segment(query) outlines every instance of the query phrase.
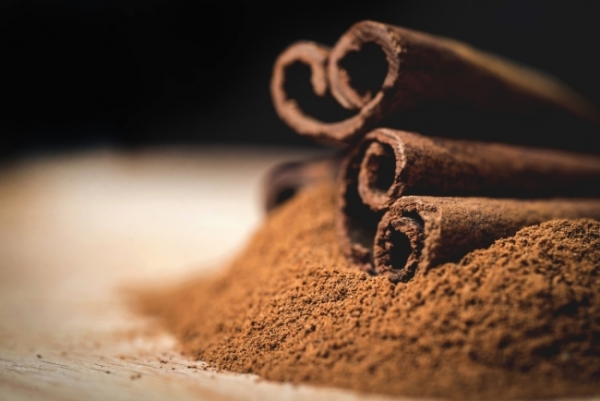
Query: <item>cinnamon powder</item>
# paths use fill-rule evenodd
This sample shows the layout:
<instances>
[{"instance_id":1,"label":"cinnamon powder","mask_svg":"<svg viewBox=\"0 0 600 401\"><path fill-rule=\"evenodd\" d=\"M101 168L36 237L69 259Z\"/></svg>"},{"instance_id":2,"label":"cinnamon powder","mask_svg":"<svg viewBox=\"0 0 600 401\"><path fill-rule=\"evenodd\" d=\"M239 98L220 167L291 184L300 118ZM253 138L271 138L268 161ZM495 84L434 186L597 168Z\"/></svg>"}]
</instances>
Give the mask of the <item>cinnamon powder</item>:
<instances>
[{"instance_id":1,"label":"cinnamon powder","mask_svg":"<svg viewBox=\"0 0 600 401\"><path fill-rule=\"evenodd\" d=\"M256 374L268 380L313 384L395 395L439 397L443 398L526 399L566 396L600 395L600 296L596 295L600 284L600 223L592 220L557 220L523 229L513 237L498 241L488 249L471 252L457 264L444 264L406 283L392 284L386 277L373 277L349 267L339 249L334 227L334 188L330 185L307 189L281 207L272 212L244 250L220 276L189 281L174 288L142 293L137 300L137 307L178 338L183 353L219 369Z\"/></svg>"}]
</instances>

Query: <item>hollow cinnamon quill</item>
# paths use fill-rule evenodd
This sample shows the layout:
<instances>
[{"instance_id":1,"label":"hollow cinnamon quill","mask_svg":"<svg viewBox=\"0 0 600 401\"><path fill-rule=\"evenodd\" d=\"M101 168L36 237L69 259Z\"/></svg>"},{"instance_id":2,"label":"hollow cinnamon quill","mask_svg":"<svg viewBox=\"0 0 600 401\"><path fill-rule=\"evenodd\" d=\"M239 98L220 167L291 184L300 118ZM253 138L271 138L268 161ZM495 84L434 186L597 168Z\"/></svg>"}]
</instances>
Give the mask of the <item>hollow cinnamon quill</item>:
<instances>
[{"instance_id":1,"label":"hollow cinnamon quill","mask_svg":"<svg viewBox=\"0 0 600 401\"><path fill-rule=\"evenodd\" d=\"M524 200L481 198L456 198L408 196L397 200L384 215L378 226L373 248L375 272L379 274L385 274L393 281L407 281L418 272L422 273L444 262L457 261L468 252L491 245L495 240L513 235L521 228L557 218L576 218L587 217L600 219L600 200Z\"/></svg>"},{"instance_id":2,"label":"hollow cinnamon quill","mask_svg":"<svg viewBox=\"0 0 600 401\"><path fill-rule=\"evenodd\" d=\"M378 129L369 133L347 156L340 170L339 187L338 231L343 251L352 263L366 270L372 269L371 248L377 225L383 213L399 198L410 195L512 197L527 198L556 197L587 197L600 195L600 157L559 151L480 142L431 138L408 132L386 129Z\"/></svg>"},{"instance_id":3,"label":"hollow cinnamon quill","mask_svg":"<svg viewBox=\"0 0 600 401\"><path fill-rule=\"evenodd\" d=\"M272 210L291 199L298 191L305 187L327 182L334 182L341 162L341 157L333 157L300 162L289 162L277 165L268 172L263 181L263 201L264 207L267 212Z\"/></svg>"},{"instance_id":4,"label":"hollow cinnamon quill","mask_svg":"<svg viewBox=\"0 0 600 401\"><path fill-rule=\"evenodd\" d=\"M363 21L352 26L339 40L333 49L311 42L300 42L288 48L276 61L271 82L271 91L276 111L280 117L298 133L323 140L349 143L355 141L384 117L402 110L414 109L432 102L464 103L473 104L485 109L494 109L519 113L544 109L563 111L587 121L599 122L598 111L583 97L554 78L473 48L457 41L371 21ZM316 95L323 96L329 91L342 107L358 111L353 117L337 122L327 123L305 114L294 99L290 99L284 88L287 68L297 62L309 65L312 73L311 84ZM352 52L359 52L366 44L375 44L383 51L387 65L387 73L379 89L362 91L353 86L353 77L344 66L344 61Z\"/></svg>"}]
</instances>

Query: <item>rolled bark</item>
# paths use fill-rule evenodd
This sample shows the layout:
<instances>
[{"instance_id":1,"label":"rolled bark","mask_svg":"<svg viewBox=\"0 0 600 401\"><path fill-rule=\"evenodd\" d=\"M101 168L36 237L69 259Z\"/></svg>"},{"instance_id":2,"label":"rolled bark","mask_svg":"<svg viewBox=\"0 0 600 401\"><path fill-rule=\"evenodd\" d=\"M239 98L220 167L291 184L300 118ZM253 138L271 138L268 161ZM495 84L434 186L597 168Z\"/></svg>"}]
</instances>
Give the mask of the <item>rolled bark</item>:
<instances>
[{"instance_id":1,"label":"rolled bark","mask_svg":"<svg viewBox=\"0 0 600 401\"><path fill-rule=\"evenodd\" d=\"M600 219L600 200L565 199L543 200L528 200L476 198L426 197L408 196L397 200L385 214L378 226L374 242L374 264L376 274L386 274L393 282L408 281L416 274L424 273L429 269L446 262L455 262L472 250L490 246L496 240L514 235L520 228L559 218L581 218L586 217Z\"/></svg>"},{"instance_id":2,"label":"rolled bark","mask_svg":"<svg viewBox=\"0 0 600 401\"><path fill-rule=\"evenodd\" d=\"M268 172L263 181L263 204L266 211L269 212L294 197L297 192L305 187L322 183L331 183L335 182L341 161L341 157L332 157L299 162L289 162L277 165Z\"/></svg>"},{"instance_id":3,"label":"rolled bark","mask_svg":"<svg viewBox=\"0 0 600 401\"><path fill-rule=\"evenodd\" d=\"M590 102L570 88L552 77L475 49L457 41L371 21L363 21L352 26L339 40L333 49L310 42L302 42L288 48L275 63L271 87L272 96L277 113L287 124L300 134L331 142L353 143L384 117L405 110L411 110L433 102L441 102L453 104L473 104L480 108L520 113L544 110L561 111L596 124L600 121L598 111ZM351 110L357 110L357 114L345 120L333 123L325 123L305 114L294 100L287 97L284 87L286 69L296 61L311 66L313 89L317 95L324 96L328 89L341 106ZM361 92L352 86L353 78L344 67L344 61L351 53L360 51L367 44L375 44L384 52L387 65L387 73L380 87L376 90Z\"/></svg>"},{"instance_id":4,"label":"rolled bark","mask_svg":"<svg viewBox=\"0 0 600 401\"><path fill-rule=\"evenodd\" d=\"M481 196L501 198L587 197L600 196L600 157L552 150L522 147L499 144L425 137L417 134L387 129L378 129L369 133L347 156L340 169L339 184L338 231L342 249L351 262L364 270L372 271L372 244L380 218L398 198L410 195L458 196Z\"/></svg>"},{"instance_id":5,"label":"rolled bark","mask_svg":"<svg viewBox=\"0 0 600 401\"><path fill-rule=\"evenodd\" d=\"M328 93L328 84L326 68L330 49L317 43L306 41L300 41L288 47L276 60L273 70L270 87L273 103L279 117L298 133L327 140L329 138L313 134L321 131L323 126L329 126L330 124L322 122L305 114L300 107L295 99L290 98L284 88L287 69L297 62L307 65L311 71L311 86L316 95L323 97ZM330 127L330 131L336 131L340 128Z\"/></svg>"},{"instance_id":6,"label":"rolled bark","mask_svg":"<svg viewBox=\"0 0 600 401\"><path fill-rule=\"evenodd\" d=\"M359 176L346 179L358 182L358 190L362 200L374 211L384 210L396 199L405 195L437 195L535 198L554 196L575 197L600 195L600 157L552 150L501 144L427 137L403 131L384 129L377 129L367 135L353 153L355 160L351 165L356 165L360 159ZM346 171L345 175L356 174L356 171Z\"/></svg>"}]
</instances>

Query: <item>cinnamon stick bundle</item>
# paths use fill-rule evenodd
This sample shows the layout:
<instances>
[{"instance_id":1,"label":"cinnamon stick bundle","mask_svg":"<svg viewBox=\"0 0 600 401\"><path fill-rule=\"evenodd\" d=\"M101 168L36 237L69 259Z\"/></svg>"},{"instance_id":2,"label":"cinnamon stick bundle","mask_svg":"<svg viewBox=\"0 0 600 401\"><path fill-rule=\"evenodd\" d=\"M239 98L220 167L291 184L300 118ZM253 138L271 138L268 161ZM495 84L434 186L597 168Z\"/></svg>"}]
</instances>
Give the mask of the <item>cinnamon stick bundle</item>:
<instances>
[{"instance_id":1,"label":"cinnamon stick bundle","mask_svg":"<svg viewBox=\"0 0 600 401\"><path fill-rule=\"evenodd\" d=\"M341 161L340 157L317 159L301 162L289 162L277 165L268 172L263 181L263 202L265 210L269 212L287 201L291 198L301 189L308 186L335 181Z\"/></svg>"},{"instance_id":2,"label":"cinnamon stick bundle","mask_svg":"<svg viewBox=\"0 0 600 401\"><path fill-rule=\"evenodd\" d=\"M495 240L513 235L521 228L557 218L576 218L587 217L600 219L600 200L526 200L479 198L461 198L408 196L397 200L385 214L378 226L374 242L374 260L375 272L387 275L394 282L410 280L416 272L423 272L444 262L457 261L470 251L491 245Z\"/></svg>"},{"instance_id":3,"label":"cinnamon stick bundle","mask_svg":"<svg viewBox=\"0 0 600 401\"><path fill-rule=\"evenodd\" d=\"M387 129L378 129L366 135L348 155L341 167L339 181L338 232L342 249L352 263L367 271L372 270L372 244L381 217L397 199L410 195L511 197L526 198L557 197L587 197L600 195L600 157L550 150L477 142L424 137L417 134Z\"/></svg>"},{"instance_id":4,"label":"cinnamon stick bundle","mask_svg":"<svg viewBox=\"0 0 600 401\"><path fill-rule=\"evenodd\" d=\"M481 108L520 113L543 110L560 111L594 123L600 121L599 114L595 107L580 95L554 78L473 48L457 41L371 21L364 21L356 24L343 34L333 49L311 42L299 42L285 50L276 61L271 82L271 91L276 111L283 120L298 133L331 142L353 143L384 117L403 110L413 110L433 102L456 104L472 104ZM285 90L286 71L292 64L300 62L309 66L312 73L311 84L316 95L325 96L328 90L341 106L350 110L356 110L357 114L339 122L327 123L305 114L296 101L290 98ZM379 89L362 91L353 86L354 78L344 66L344 62L352 53L359 52L368 44L374 44L382 50L387 64L387 72Z\"/></svg>"}]
</instances>

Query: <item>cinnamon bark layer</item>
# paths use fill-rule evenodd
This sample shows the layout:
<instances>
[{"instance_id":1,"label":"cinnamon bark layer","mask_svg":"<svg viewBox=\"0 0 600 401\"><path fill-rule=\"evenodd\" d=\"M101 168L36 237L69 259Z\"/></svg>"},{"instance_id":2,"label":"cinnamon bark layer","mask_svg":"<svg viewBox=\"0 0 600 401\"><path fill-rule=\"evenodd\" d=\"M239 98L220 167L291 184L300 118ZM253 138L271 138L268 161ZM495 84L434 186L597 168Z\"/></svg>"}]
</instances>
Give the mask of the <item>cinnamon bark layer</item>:
<instances>
[{"instance_id":1,"label":"cinnamon bark layer","mask_svg":"<svg viewBox=\"0 0 600 401\"><path fill-rule=\"evenodd\" d=\"M424 137L417 134L387 129L378 129L368 134L347 156L341 167L339 182L339 201L338 230L343 251L352 262L363 270L372 271L372 243L381 217L397 199L409 195L464 196L482 196L502 198L585 197L600 196L600 157L551 150L521 147L507 145Z\"/></svg>"},{"instance_id":2,"label":"cinnamon bark layer","mask_svg":"<svg viewBox=\"0 0 600 401\"><path fill-rule=\"evenodd\" d=\"M384 215L378 226L373 248L375 270L376 274L385 274L394 282L410 280L417 272L422 273L435 266L445 262L456 261L470 251L491 245L495 240L513 235L521 228L557 218L574 218L587 217L600 219L600 200L527 200L476 198L460 198L408 196L397 200Z\"/></svg>"},{"instance_id":3,"label":"cinnamon bark layer","mask_svg":"<svg viewBox=\"0 0 600 401\"><path fill-rule=\"evenodd\" d=\"M298 133L327 141L352 143L384 117L403 110L415 109L433 102L444 102L454 104L474 104L481 108L521 113L545 109L566 112L579 118L597 123L599 114L593 105L576 92L552 77L475 49L457 41L371 21L363 21L354 25L342 36L333 49L310 42L300 42L287 49L276 61L271 84L271 91L276 111L280 117ZM311 81L314 92L321 97L329 91L342 107L358 112L353 117L334 123L325 123L305 114L294 99L290 99L284 89L286 69L296 61L310 66L313 75ZM344 65L344 61L354 52L360 52L367 44L374 44L382 50L387 64L387 72L380 88L370 90L352 87L355 79Z\"/></svg>"},{"instance_id":4,"label":"cinnamon bark layer","mask_svg":"<svg viewBox=\"0 0 600 401\"><path fill-rule=\"evenodd\" d=\"M355 170L345 172L349 185L358 184L358 191L363 202L375 211L385 210L398 197L411 194L428 195L512 197L526 198L556 196L600 196L600 157L543 149L523 147L492 143L431 138L408 132L388 129L377 129L367 135L352 154L353 160L348 167Z\"/></svg>"},{"instance_id":5,"label":"cinnamon bark layer","mask_svg":"<svg viewBox=\"0 0 600 401\"><path fill-rule=\"evenodd\" d=\"M305 187L321 183L333 183L336 179L341 161L341 157L333 157L299 162L289 162L278 165L271 169L264 178L263 185L263 202L265 210L268 212L286 202L294 196L300 190Z\"/></svg>"}]
</instances>

